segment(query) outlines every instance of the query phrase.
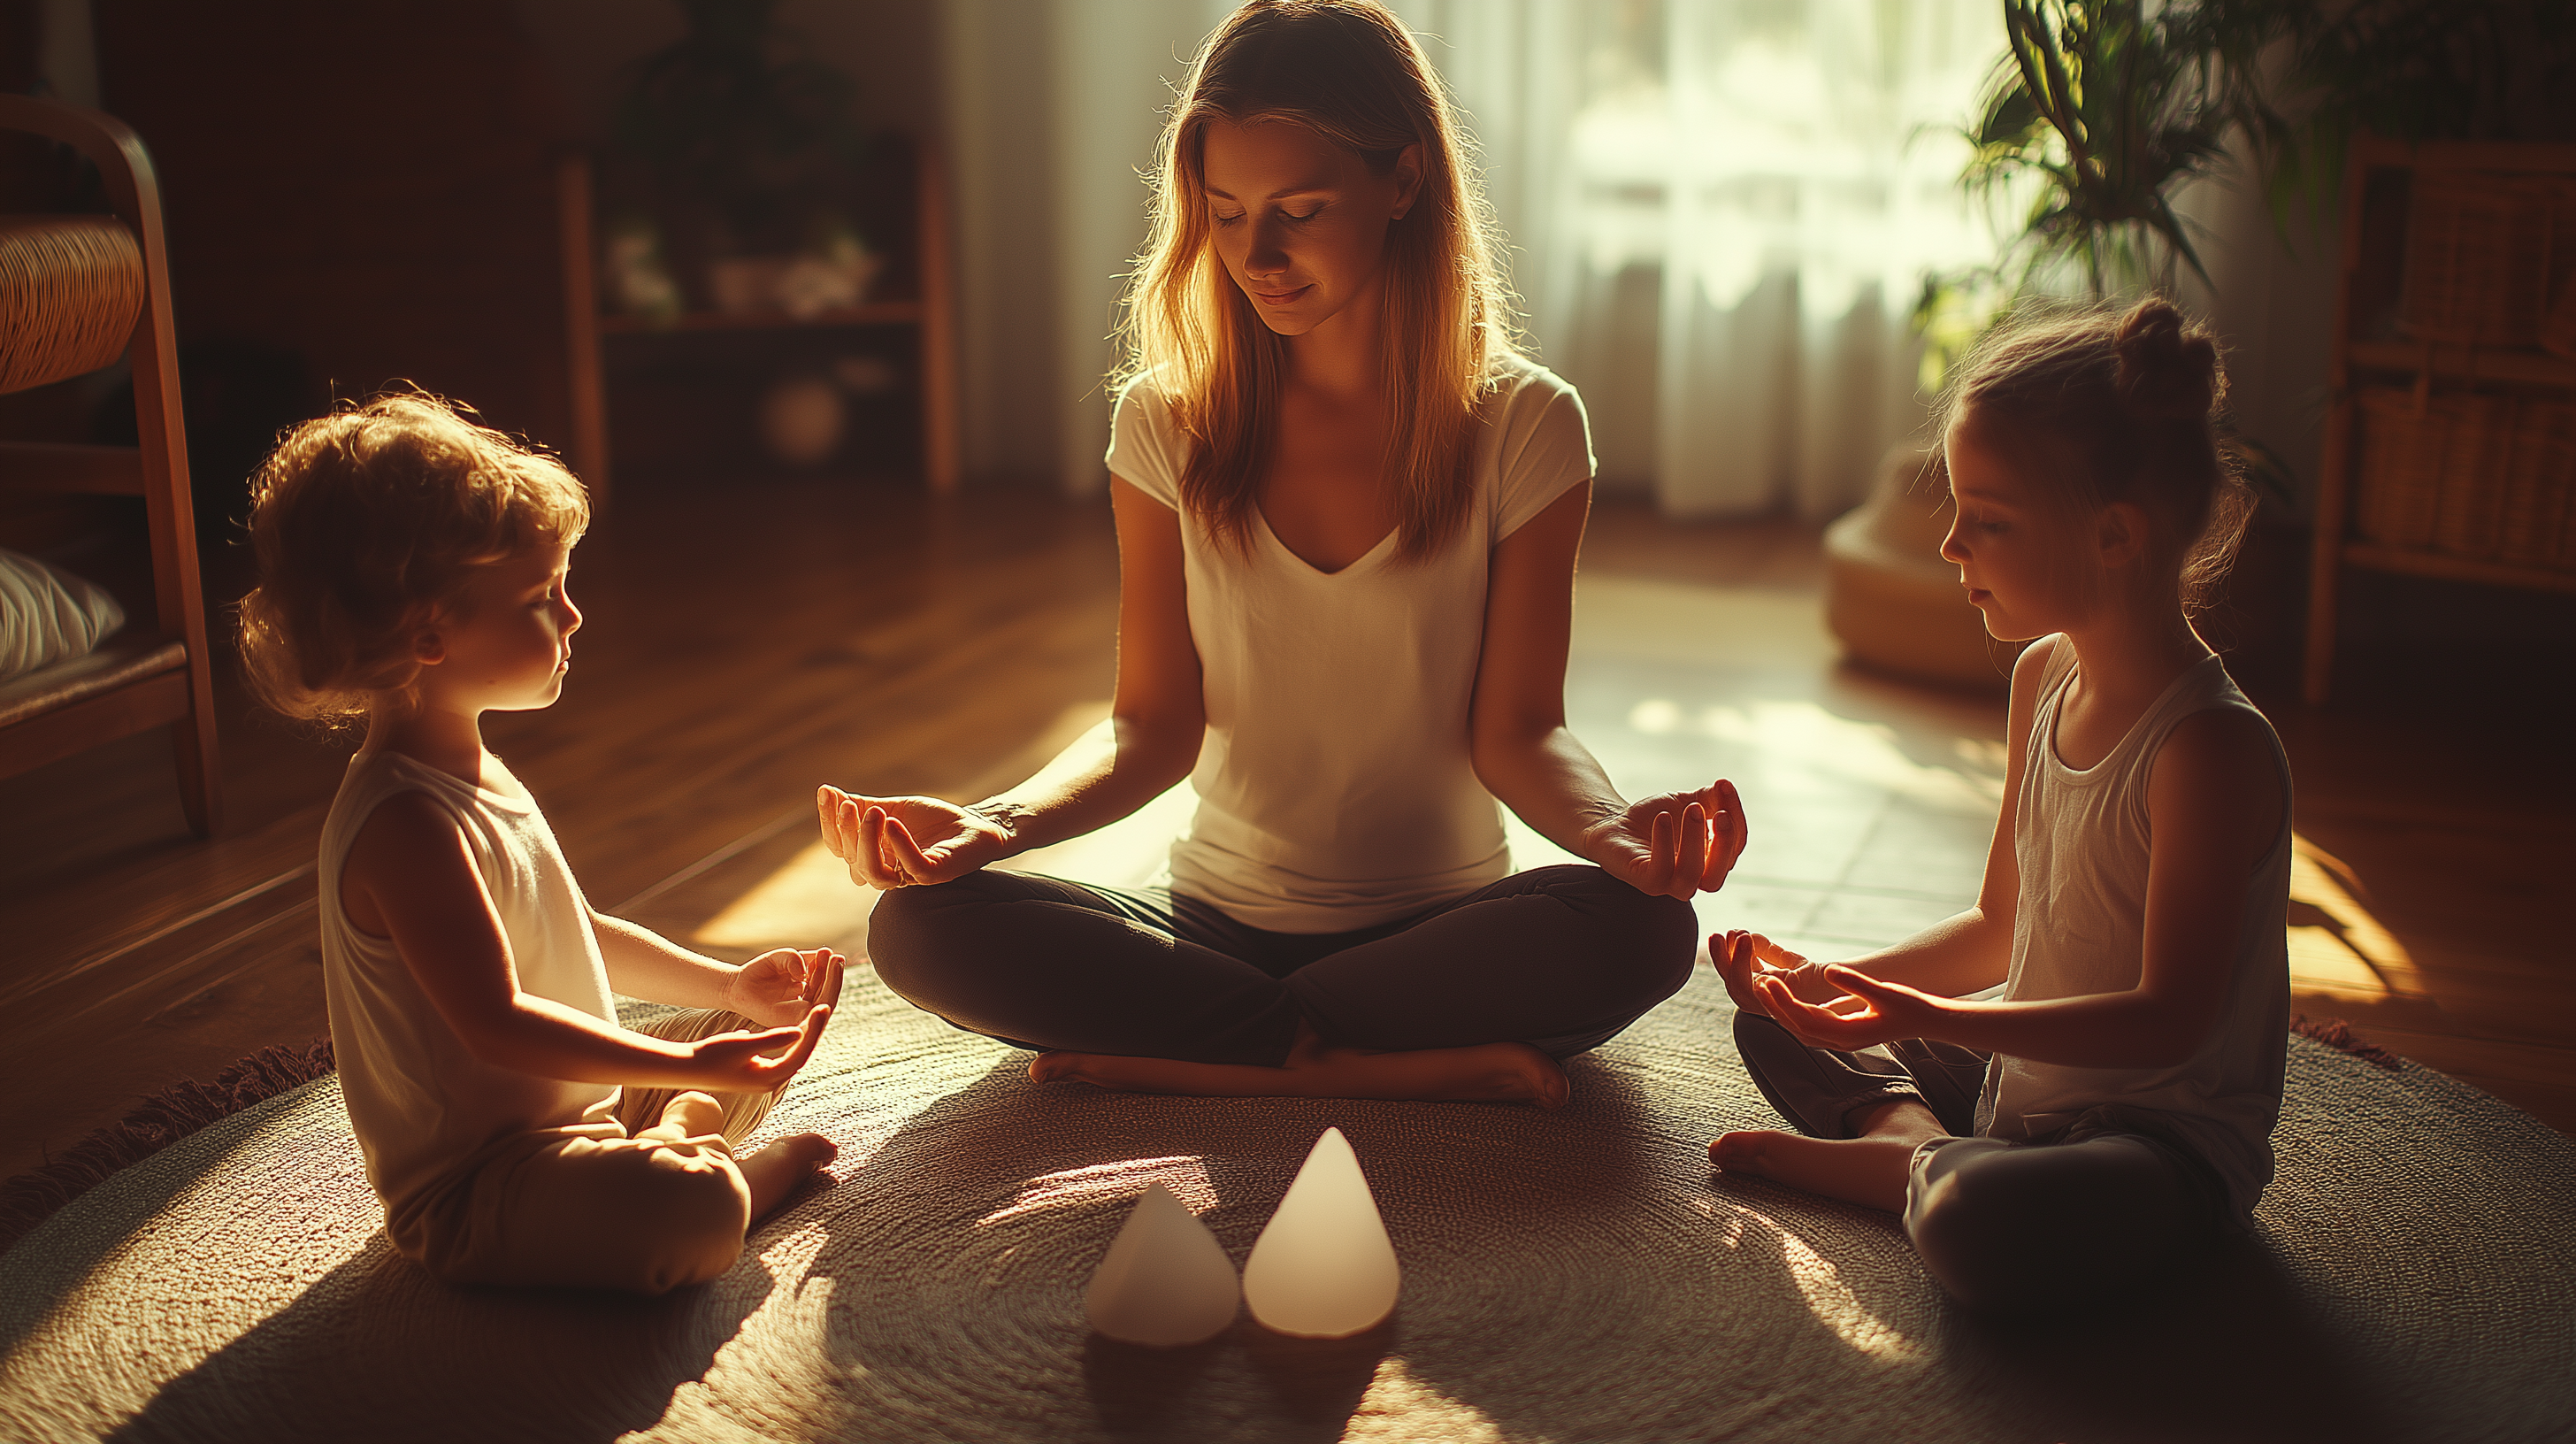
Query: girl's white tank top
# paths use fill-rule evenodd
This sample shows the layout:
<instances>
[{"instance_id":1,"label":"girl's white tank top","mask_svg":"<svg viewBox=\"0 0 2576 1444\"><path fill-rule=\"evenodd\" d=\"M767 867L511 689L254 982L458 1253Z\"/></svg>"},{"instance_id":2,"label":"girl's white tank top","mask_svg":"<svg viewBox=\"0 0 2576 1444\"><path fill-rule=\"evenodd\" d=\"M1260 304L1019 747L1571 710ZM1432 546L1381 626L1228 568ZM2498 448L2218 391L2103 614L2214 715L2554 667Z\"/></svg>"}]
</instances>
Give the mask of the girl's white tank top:
<instances>
[{"instance_id":1,"label":"girl's white tank top","mask_svg":"<svg viewBox=\"0 0 2576 1444\"><path fill-rule=\"evenodd\" d=\"M419 792L455 819L505 931L519 989L614 1022L616 1013L586 901L544 817L534 802L489 791L398 754L363 750L353 758L323 828L319 865L320 932L329 1019L344 1098L375 1189L392 1213L486 1143L510 1133L578 1123L587 1109L617 1095L615 1086L557 1080L504 1068L479 1060L445 1022L389 939L363 932L348 920L341 906L341 873L350 847L378 804L400 792Z\"/></svg>"},{"instance_id":2,"label":"girl's white tank top","mask_svg":"<svg viewBox=\"0 0 2576 1444\"><path fill-rule=\"evenodd\" d=\"M2013 838L2020 877L2013 952L2005 998L2039 1000L2132 990L2141 976L2150 848L2148 786L2156 756L2176 725L2200 711L2228 707L2261 716L2213 655L2179 676L2099 764L2079 771L2062 762L2056 744L2057 717L2076 668L2073 644L2059 636L2043 673L2020 783ZM2005 1139L2036 1138L2061 1130L2092 1109L2110 1107L2120 1126L2153 1132L2205 1159L2223 1180L2238 1214L2249 1213L2274 1171L2269 1138L2279 1112L2285 1062L2289 998L2284 927L2293 847L2288 764L2266 720L2281 781L2282 821L2272 845L2248 874L2223 1011L2201 1048L2183 1062L2163 1068L2084 1068L1997 1056L1990 1065L1979 1113L1979 1133Z\"/></svg>"}]
</instances>

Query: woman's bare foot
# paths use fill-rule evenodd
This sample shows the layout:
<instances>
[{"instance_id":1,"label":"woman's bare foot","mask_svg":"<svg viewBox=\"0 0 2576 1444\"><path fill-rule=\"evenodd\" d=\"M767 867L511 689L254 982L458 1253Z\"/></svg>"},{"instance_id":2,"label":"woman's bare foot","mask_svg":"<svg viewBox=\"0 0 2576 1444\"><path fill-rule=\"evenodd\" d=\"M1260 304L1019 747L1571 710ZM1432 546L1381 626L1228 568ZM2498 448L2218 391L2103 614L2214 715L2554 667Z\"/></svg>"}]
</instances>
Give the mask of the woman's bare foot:
<instances>
[{"instance_id":1,"label":"woman's bare foot","mask_svg":"<svg viewBox=\"0 0 2576 1444\"><path fill-rule=\"evenodd\" d=\"M1059 1051L1039 1054L1028 1071L1033 1082L1080 1081L1116 1091L1235 1097L1279 1096L1528 1103L1550 1109L1564 1104L1570 1089L1563 1069L1546 1054L1524 1043L1506 1042L1457 1048L1377 1053L1325 1047L1303 1027L1284 1067L1215 1064Z\"/></svg>"},{"instance_id":2,"label":"woman's bare foot","mask_svg":"<svg viewBox=\"0 0 2576 1444\"><path fill-rule=\"evenodd\" d=\"M1751 1130L1726 1133L1710 1145L1711 1160L1722 1170L1756 1175L1831 1198L1898 1213L1905 1207L1912 1155L1921 1144L1945 1133L1930 1110L1910 1100L1874 1104L1848 1120L1861 1136L1831 1141L1778 1130Z\"/></svg>"},{"instance_id":3,"label":"woman's bare foot","mask_svg":"<svg viewBox=\"0 0 2576 1444\"><path fill-rule=\"evenodd\" d=\"M810 1132L784 1136L735 1161L750 1190L750 1215L755 1222L771 1213L822 1171L837 1155L837 1145L826 1136Z\"/></svg>"}]
</instances>

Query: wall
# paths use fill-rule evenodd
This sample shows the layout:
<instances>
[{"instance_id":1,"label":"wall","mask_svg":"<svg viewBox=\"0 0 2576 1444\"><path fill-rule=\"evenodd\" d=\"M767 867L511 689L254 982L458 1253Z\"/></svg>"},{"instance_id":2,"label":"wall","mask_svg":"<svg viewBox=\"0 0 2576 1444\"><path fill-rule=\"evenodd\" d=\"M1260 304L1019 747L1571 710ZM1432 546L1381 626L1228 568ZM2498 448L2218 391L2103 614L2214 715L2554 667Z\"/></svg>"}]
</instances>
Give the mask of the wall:
<instances>
[{"instance_id":1,"label":"wall","mask_svg":"<svg viewBox=\"0 0 2576 1444\"><path fill-rule=\"evenodd\" d=\"M923 137L938 133L940 80L935 55L938 4L933 0L785 0L776 11L776 22L815 57L847 72L855 80L861 111L872 125ZM681 11L671 0L512 0L508 8L542 60L560 95L567 123L585 141L603 138L623 68L682 35Z\"/></svg>"},{"instance_id":2,"label":"wall","mask_svg":"<svg viewBox=\"0 0 2576 1444\"><path fill-rule=\"evenodd\" d=\"M1015 0L955 0L942 8L949 150L956 175L960 340L966 467L970 474L1046 480L1079 494L1103 488L1111 399L1100 382L1118 358L1112 337L1125 271L1147 234L1148 173L1164 115L1201 39L1231 7L1225 0L1060 0L1038 7Z\"/></svg>"},{"instance_id":3,"label":"wall","mask_svg":"<svg viewBox=\"0 0 2576 1444\"><path fill-rule=\"evenodd\" d=\"M2185 307L2202 317L2223 340L2230 381L2230 407L2241 431L2277 455L2293 476L2303 510L2315 494L2323 424L2328 404L2327 382L2339 248L2338 197L2327 196L2321 209L2296 208L2284 222L2276 221L2254 175L2244 174L2203 180L2183 191L2176 206L2189 222L2206 229L2194 239L2210 275L2207 285L2186 274L2180 289Z\"/></svg>"},{"instance_id":4,"label":"wall","mask_svg":"<svg viewBox=\"0 0 2576 1444\"><path fill-rule=\"evenodd\" d=\"M568 416L552 168L563 134L551 94L501 0L355 5L328 0L267 0L256 7L98 0L94 13L101 104L134 126L152 152L163 190L179 336L188 345L270 349L300 357L312 378L340 395L364 395L399 377L469 401L496 424L562 445Z\"/></svg>"}]
</instances>

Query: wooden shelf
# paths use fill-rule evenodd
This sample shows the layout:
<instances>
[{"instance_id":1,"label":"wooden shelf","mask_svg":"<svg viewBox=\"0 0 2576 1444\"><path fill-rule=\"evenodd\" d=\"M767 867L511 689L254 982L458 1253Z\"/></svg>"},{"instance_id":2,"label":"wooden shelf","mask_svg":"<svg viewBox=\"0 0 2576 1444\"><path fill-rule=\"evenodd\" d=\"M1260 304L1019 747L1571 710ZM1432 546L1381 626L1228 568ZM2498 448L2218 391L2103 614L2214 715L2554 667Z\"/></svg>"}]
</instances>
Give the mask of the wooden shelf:
<instances>
[{"instance_id":1,"label":"wooden shelf","mask_svg":"<svg viewBox=\"0 0 2576 1444\"><path fill-rule=\"evenodd\" d=\"M2425 577L2521 588L2576 593L2576 572L2567 572L2362 542L2348 542L2342 552L2344 563L2374 570Z\"/></svg>"},{"instance_id":2,"label":"wooden shelf","mask_svg":"<svg viewBox=\"0 0 2576 1444\"><path fill-rule=\"evenodd\" d=\"M830 309L803 318L778 310L734 312L692 311L664 321L617 314L602 314L596 323L601 334L652 334L657 333L921 324L926 309L920 300L891 300Z\"/></svg>"},{"instance_id":3,"label":"wooden shelf","mask_svg":"<svg viewBox=\"0 0 2576 1444\"><path fill-rule=\"evenodd\" d=\"M577 153L564 157L557 168L557 200L573 425L572 461L598 503L606 503L612 478L603 347L608 337L805 331L844 327L909 326L914 328L914 364L919 400L923 471L932 492L951 492L958 483L959 464L945 185L938 155L924 147L913 155L910 237L918 296L832 309L801 319L782 310L686 312L666 322L601 312L596 298L592 177L587 159Z\"/></svg>"},{"instance_id":4,"label":"wooden shelf","mask_svg":"<svg viewBox=\"0 0 2576 1444\"><path fill-rule=\"evenodd\" d=\"M2401 200L2411 198L2413 176L2471 172L2576 178L2576 144L2447 142L2408 143L2362 134L2347 149L2342 192L2341 246L2328 380L2332 406L2324 430L2314 528L2302 692L2310 706L2326 703L2331 691L2341 570L2346 567L2528 590L2576 593L2576 574L2367 542L2350 536L2357 481L2362 470L2359 392L2364 385L2399 378L2420 386L2498 384L2576 392L2576 360L2528 347L2488 349L2418 340L2356 338L2355 318L2386 316L2402 297L2405 246L2413 225ZM2405 189L2395 185L2391 172L2408 173Z\"/></svg>"},{"instance_id":5,"label":"wooden shelf","mask_svg":"<svg viewBox=\"0 0 2576 1444\"><path fill-rule=\"evenodd\" d=\"M2348 165L2354 170L2378 167L2424 170L2460 170L2526 174L2566 174L2575 169L2568 145L2511 141L2410 141L2366 133L2355 136L2348 147Z\"/></svg>"},{"instance_id":6,"label":"wooden shelf","mask_svg":"<svg viewBox=\"0 0 2576 1444\"><path fill-rule=\"evenodd\" d=\"M2418 375L2429 366L2437 379L2466 382L2493 381L2576 389L2576 360L2530 349L2474 349L2454 343L2429 345L2422 342L2394 340L2352 342L2347 350L2348 362L2354 367Z\"/></svg>"}]
</instances>

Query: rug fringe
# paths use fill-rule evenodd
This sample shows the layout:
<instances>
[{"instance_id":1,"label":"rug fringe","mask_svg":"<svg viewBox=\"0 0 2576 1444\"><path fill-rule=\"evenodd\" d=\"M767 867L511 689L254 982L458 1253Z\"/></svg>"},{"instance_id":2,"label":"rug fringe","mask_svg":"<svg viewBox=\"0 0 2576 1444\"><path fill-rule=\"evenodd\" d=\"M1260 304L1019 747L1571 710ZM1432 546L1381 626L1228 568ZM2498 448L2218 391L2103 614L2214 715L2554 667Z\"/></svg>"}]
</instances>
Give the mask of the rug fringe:
<instances>
[{"instance_id":1,"label":"rug fringe","mask_svg":"<svg viewBox=\"0 0 2576 1444\"><path fill-rule=\"evenodd\" d=\"M2358 1036L2346 1021L2338 1018L2311 1019L2302 1013L2294 1016L2290 1026L2292 1032L2366 1060L2385 1070L2396 1071L2403 1066L2402 1058Z\"/></svg>"},{"instance_id":2,"label":"rug fringe","mask_svg":"<svg viewBox=\"0 0 2576 1444\"><path fill-rule=\"evenodd\" d=\"M307 1043L274 1045L225 1067L212 1081L183 1080L146 1099L118 1123L95 1131L43 1165L0 1184L0 1252L4 1252L55 1212L113 1174L219 1120L335 1070L331 1040L327 1036Z\"/></svg>"}]
</instances>

